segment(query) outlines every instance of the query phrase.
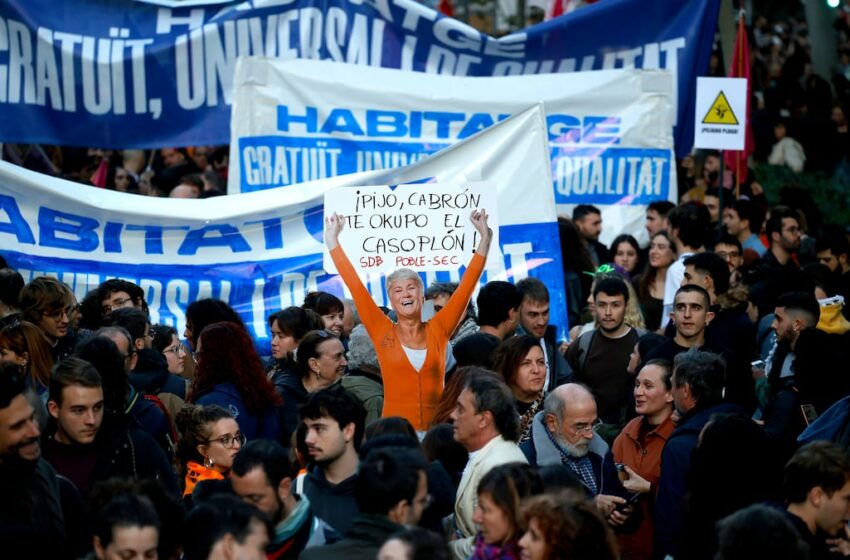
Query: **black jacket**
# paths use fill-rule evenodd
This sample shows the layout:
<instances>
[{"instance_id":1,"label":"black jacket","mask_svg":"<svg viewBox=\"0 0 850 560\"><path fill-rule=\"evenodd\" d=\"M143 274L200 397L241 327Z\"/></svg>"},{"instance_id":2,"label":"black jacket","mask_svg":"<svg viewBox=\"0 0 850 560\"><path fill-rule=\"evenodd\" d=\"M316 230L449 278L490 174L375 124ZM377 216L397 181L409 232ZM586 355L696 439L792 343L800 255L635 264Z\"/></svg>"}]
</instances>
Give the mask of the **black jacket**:
<instances>
[{"instance_id":1,"label":"black jacket","mask_svg":"<svg viewBox=\"0 0 850 560\"><path fill-rule=\"evenodd\" d=\"M310 501L312 512L327 523L340 534L345 535L352 524L354 517L360 512L355 498L356 474L335 485L327 481L320 467L314 466L309 471L304 479L303 492Z\"/></svg>"},{"instance_id":2,"label":"black jacket","mask_svg":"<svg viewBox=\"0 0 850 560\"><path fill-rule=\"evenodd\" d=\"M338 559L355 560L374 560L383 543L393 534L405 528L391 521L387 517L369 514L359 514L355 518L344 539L334 544L306 549L299 558L303 560L334 560Z\"/></svg>"},{"instance_id":3,"label":"black jacket","mask_svg":"<svg viewBox=\"0 0 850 560\"><path fill-rule=\"evenodd\" d=\"M159 352L149 349L138 350L138 359L136 367L129 377L130 382L137 391L146 394L157 395L161 393L171 393L185 400L187 395L187 383L185 378L169 372L166 358Z\"/></svg>"},{"instance_id":4,"label":"black jacket","mask_svg":"<svg viewBox=\"0 0 850 560\"><path fill-rule=\"evenodd\" d=\"M65 521L60 496L60 488L55 471L49 463L42 458L35 462L19 461L8 461L0 464L0 539L4 544L4 554L10 557L53 558L66 558L71 555L64 550L66 541Z\"/></svg>"}]
</instances>

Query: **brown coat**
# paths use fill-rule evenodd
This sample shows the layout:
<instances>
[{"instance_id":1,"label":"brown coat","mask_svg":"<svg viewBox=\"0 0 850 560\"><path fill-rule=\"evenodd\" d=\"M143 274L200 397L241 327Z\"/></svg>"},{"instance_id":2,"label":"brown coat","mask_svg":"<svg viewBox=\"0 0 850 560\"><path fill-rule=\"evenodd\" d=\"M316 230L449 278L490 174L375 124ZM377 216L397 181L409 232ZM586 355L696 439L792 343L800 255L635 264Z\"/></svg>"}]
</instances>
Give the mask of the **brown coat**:
<instances>
[{"instance_id":1,"label":"brown coat","mask_svg":"<svg viewBox=\"0 0 850 560\"><path fill-rule=\"evenodd\" d=\"M655 498L655 493L661 474L661 459L664 446L675 427L670 416L664 422L646 435L645 448L638 441L641 424L645 421L645 417L639 417L630 421L613 443L612 450L615 462L626 464L642 477L650 482L652 488L650 497L641 499L639 506L643 512L643 522L635 533L619 535L619 543L623 560L649 560L652 556L652 547L654 527L651 506Z\"/></svg>"}]
</instances>

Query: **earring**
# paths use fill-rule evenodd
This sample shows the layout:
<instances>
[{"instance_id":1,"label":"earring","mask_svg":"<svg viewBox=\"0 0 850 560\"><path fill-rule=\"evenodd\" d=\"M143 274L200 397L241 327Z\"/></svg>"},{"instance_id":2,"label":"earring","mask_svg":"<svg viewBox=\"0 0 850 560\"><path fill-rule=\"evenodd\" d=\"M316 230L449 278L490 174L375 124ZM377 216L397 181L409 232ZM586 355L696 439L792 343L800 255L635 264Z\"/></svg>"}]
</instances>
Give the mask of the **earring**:
<instances>
[{"instance_id":1,"label":"earring","mask_svg":"<svg viewBox=\"0 0 850 560\"><path fill-rule=\"evenodd\" d=\"M205 457L204 462L204 467L210 469L214 466L214 463L211 457Z\"/></svg>"},{"instance_id":2,"label":"earring","mask_svg":"<svg viewBox=\"0 0 850 560\"><path fill-rule=\"evenodd\" d=\"M316 380L319 381L321 380L321 376L320 372L315 372Z\"/></svg>"}]
</instances>

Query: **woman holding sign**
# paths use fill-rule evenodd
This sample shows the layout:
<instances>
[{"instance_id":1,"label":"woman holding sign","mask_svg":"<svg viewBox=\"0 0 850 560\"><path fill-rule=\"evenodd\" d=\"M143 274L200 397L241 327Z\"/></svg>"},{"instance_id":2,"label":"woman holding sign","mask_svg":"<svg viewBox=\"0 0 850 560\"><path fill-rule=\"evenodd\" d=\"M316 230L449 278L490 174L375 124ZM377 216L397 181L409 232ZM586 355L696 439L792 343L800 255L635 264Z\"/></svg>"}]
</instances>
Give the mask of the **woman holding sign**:
<instances>
[{"instance_id":1,"label":"woman holding sign","mask_svg":"<svg viewBox=\"0 0 850 560\"><path fill-rule=\"evenodd\" d=\"M474 210L471 215L471 222L480 236L480 241L458 287L445 306L426 322L422 321L422 306L424 302L424 288L422 280L416 272L407 268L398 269L387 277L387 289L391 307L398 317L397 322L390 320L375 303L339 243L339 236L344 224L344 217L335 213L326 218L325 241L337 270L352 294L356 307L376 349L384 386L384 403L383 416L401 416L409 420L417 431L427 431L443 388L447 347L451 335L464 315L473 291L483 271L489 249L492 233L487 223L488 216L484 210Z\"/></svg>"}]
</instances>

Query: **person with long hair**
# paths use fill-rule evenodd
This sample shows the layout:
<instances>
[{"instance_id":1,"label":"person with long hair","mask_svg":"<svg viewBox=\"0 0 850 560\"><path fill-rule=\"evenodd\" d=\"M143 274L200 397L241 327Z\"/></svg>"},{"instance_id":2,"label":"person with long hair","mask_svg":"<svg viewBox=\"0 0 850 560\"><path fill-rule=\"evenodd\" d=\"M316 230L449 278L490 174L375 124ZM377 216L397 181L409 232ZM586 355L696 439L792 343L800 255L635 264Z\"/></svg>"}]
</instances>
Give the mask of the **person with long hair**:
<instances>
[{"instance_id":1,"label":"person with long hair","mask_svg":"<svg viewBox=\"0 0 850 560\"><path fill-rule=\"evenodd\" d=\"M640 248L636 239L631 234L621 234L615 238L611 245L611 260L615 265L619 266L629 274L630 278L634 278L641 270L643 264L640 259Z\"/></svg>"},{"instance_id":2,"label":"person with long hair","mask_svg":"<svg viewBox=\"0 0 850 560\"><path fill-rule=\"evenodd\" d=\"M337 383L343 375L348 362L342 342L333 334L325 330L313 330L304 335L298 346L295 363L295 375L283 375L277 388L283 398L282 415L282 439L287 443L300 422L299 408L307 401L309 395Z\"/></svg>"},{"instance_id":3,"label":"person with long hair","mask_svg":"<svg viewBox=\"0 0 850 560\"><path fill-rule=\"evenodd\" d=\"M283 397L283 385L286 375L297 375L295 364L295 352L303 337L310 331L324 329L324 324L321 318L314 311L292 306L272 314L268 318L268 324L272 335L271 344L272 359L267 370L267 375L274 385L277 392Z\"/></svg>"},{"instance_id":4,"label":"person with long hair","mask_svg":"<svg viewBox=\"0 0 850 560\"><path fill-rule=\"evenodd\" d=\"M520 556L518 541L522 534L521 501L525 498L542 492L543 485L537 472L527 464L519 463L510 463L493 468L483 476L477 488L478 501L472 519L478 525L479 530L475 538L475 548L470 560L518 560Z\"/></svg>"},{"instance_id":5,"label":"person with long hair","mask_svg":"<svg viewBox=\"0 0 850 560\"><path fill-rule=\"evenodd\" d=\"M179 436L178 444L176 450L177 468L184 500L189 501L197 483L209 480L224 480L232 467L234 457L244 444L246 439L233 415L227 410L219 406L188 406L182 410L176 419Z\"/></svg>"},{"instance_id":6,"label":"person with long hair","mask_svg":"<svg viewBox=\"0 0 850 560\"><path fill-rule=\"evenodd\" d=\"M219 322L230 322L236 324L245 330L244 322L235 310L223 301L211 298L203 298L190 303L186 309L186 320L183 336L189 342L192 350L197 350L197 339L201 332L209 325Z\"/></svg>"},{"instance_id":7,"label":"person with long hair","mask_svg":"<svg viewBox=\"0 0 850 560\"><path fill-rule=\"evenodd\" d=\"M267 377L251 340L243 326L230 322L219 322L207 326L198 337L197 346L193 356L196 362L195 374L191 390L190 402L202 405L215 404L234 411L241 430L249 439L265 438L279 441L281 428L276 407L280 404L280 399Z\"/></svg>"},{"instance_id":8,"label":"person with long hair","mask_svg":"<svg viewBox=\"0 0 850 560\"><path fill-rule=\"evenodd\" d=\"M176 375L183 375L185 368L185 362L187 353L185 348L179 339L175 328L167 325L156 325L151 328L152 334L152 349L162 354L166 358L168 373Z\"/></svg>"},{"instance_id":9,"label":"person with long hair","mask_svg":"<svg viewBox=\"0 0 850 560\"><path fill-rule=\"evenodd\" d=\"M321 291L314 291L306 294L302 308L306 310L311 310L321 317L323 324L323 328L338 338L342 338L343 334L344 316L344 302L332 294Z\"/></svg>"},{"instance_id":10,"label":"person with long hair","mask_svg":"<svg viewBox=\"0 0 850 560\"><path fill-rule=\"evenodd\" d=\"M40 330L32 323L25 321L20 321L11 324L0 330L0 361L10 362L20 367L28 386L36 392L46 405L47 400L50 376L54 363L50 347Z\"/></svg>"},{"instance_id":11,"label":"person with long hair","mask_svg":"<svg viewBox=\"0 0 850 560\"><path fill-rule=\"evenodd\" d=\"M429 320L423 322L424 287L421 277L411 269L398 269L387 277L387 290L391 306L398 317L395 322L382 312L362 282L338 241L346 219L335 213L325 219L325 242L336 267L351 293L362 320L375 346L384 382L385 401L383 414L387 416L404 416L420 431L426 430L431 422L443 387L450 337L465 313L473 291L483 271L493 231L488 227L486 211L473 210L470 219L479 236L479 243L458 287L444 307Z\"/></svg>"},{"instance_id":12,"label":"person with long hair","mask_svg":"<svg viewBox=\"0 0 850 560\"><path fill-rule=\"evenodd\" d=\"M563 491L557 495L546 493L525 500L522 509L523 522L526 529L519 542L524 560L550 560L554 558L576 560L615 560L619 558L616 542L613 532L593 504L573 491Z\"/></svg>"},{"instance_id":13,"label":"person with long hair","mask_svg":"<svg viewBox=\"0 0 850 560\"><path fill-rule=\"evenodd\" d=\"M675 249L666 230L661 230L653 236L650 241L648 262L643 274L636 280L637 294L646 322L647 330L656 331L660 328L663 309L663 302L667 271L669 267L676 259Z\"/></svg>"},{"instance_id":14,"label":"person with long hair","mask_svg":"<svg viewBox=\"0 0 850 560\"><path fill-rule=\"evenodd\" d=\"M469 376L482 374L487 375L498 376L494 371L478 366L465 366L457 368L447 382L438 402L431 422L432 427L445 423L452 423L451 415L457 405L457 400L464 387Z\"/></svg>"},{"instance_id":15,"label":"person with long hair","mask_svg":"<svg viewBox=\"0 0 850 560\"><path fill-rule=\"evenodd\" d=\"M635 410L639 416L630 421L614 441L612 448L615 463L622 465L627 479L622 483L626 489L643 495L639 505L643 513L642 523L635 532L618 536L624 559L652 559L653 526L650 505L654 500L654 493L661 475L661 455L665 444L673 429L672 363L661 360L650 360L640 371L635 379L634 390ZM659 335L648 334L644 336L654 337Z\"/></svg>"},{"instance_id":16,"label":"person with long hair","mask_svg":"<svg viewBox=\"0 0 850 560\"><path fill-rule=\"evenodd\" d=\"M517 410L520 417L520 436L517 443L523 442L530 437L533 417L543 408L544 392L547 368L543 351L538 340L528 335L518 335L505 340L499 347L496 354L494 368L502 377L513 393Z\"/></svg>"}]
</instances>

